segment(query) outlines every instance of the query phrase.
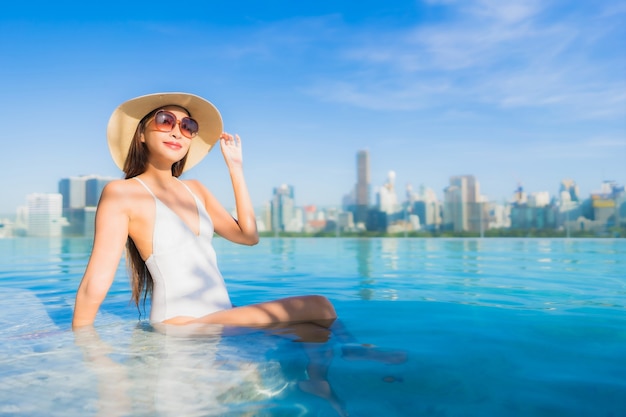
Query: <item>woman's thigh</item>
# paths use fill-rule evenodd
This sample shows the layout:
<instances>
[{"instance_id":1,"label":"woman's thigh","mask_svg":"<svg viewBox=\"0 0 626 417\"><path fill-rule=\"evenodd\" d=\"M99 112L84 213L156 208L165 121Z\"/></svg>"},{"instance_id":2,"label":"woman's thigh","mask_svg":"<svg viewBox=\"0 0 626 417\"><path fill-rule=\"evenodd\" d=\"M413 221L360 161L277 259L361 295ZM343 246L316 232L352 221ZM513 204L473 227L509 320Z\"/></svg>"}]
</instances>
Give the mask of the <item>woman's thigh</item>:
<instances>
[{"instance_id":1,"label":"woman's thigh","mask_svg":"<svg viewBox=\"0 0 626 417\"><path fill-rule=\"evenodd\" d=\"M336 313L331 303L324 296L310 295L304 296L289 297L267 302L232 308L232 309L219 311L190 321L190 322L248 326L266 326L281 323L310 322L329 326L336 317Z\"/></svg>"}]
</instances>

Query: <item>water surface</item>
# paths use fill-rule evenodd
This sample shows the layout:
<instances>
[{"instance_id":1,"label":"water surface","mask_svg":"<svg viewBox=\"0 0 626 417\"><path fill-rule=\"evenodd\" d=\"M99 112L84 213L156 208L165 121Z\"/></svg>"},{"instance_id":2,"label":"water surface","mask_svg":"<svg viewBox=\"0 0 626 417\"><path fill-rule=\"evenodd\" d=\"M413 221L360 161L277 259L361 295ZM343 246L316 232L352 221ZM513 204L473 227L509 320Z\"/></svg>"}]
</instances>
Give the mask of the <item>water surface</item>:
<instances>
[{"instance_id":1,"label":"water surface","mask_svg":"<svg viewBox=\"0 0 626 417\"><path fill-rule=\"evenodd\" d=\"M263 416L483 416L621 416L626 408L626 239L264 239L255 247L238 246L217 238L215 242L219 262L235 305L306 293L323 294L333 301L341 319L328 332L310 327L267 330L203 327L183 334L150 326L129 300L128 280L122 261L113 286L97 318L95 331L71 332L70 325L75 292L88 259L91 242L85 239L0 239L0 415L35 416L143 415L148 416L258 415Z\"/></svg>"}]
</instances>

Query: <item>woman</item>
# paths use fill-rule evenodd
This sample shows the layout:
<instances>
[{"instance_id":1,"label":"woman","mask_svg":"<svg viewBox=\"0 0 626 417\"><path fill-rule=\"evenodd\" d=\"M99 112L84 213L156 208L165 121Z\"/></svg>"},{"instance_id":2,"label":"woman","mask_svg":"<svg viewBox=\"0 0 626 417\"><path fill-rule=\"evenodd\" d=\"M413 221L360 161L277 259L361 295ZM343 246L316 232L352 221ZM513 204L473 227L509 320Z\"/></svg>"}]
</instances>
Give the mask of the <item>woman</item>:
<instances>
[{"instance_id":1,"label":"woman","mask_svg":"<svg viewBox=\"0 0 626 417\"><path fill-rule=\"evenodd\" d=\"M93 324L96 314L110 287L125 245L131 274L132 298L137 305L150 294L151 302L150 320L155 323L176 324L206 323L239 326L269 326L281 323L309 322L329 326L336 317L334 308L326 298L319 296L291 297L248 306L233 307L218 267L212 243L213 233L240 244L253 245L258 242L255 216L243 174L241 138L222 132L222 117L211 103L198 96L182 93L158 93L134 98L120 105L112 114L107 129L108 144L115 163L125 172L125 179L110 182L103 190L97 210L93 250L77 293L73 321L74 328ZM178 177L201 160L218 140L230 175L236 203L237 219L233 218L205 187L196 180L180 181Z\"/></svg>"}]
</instances>

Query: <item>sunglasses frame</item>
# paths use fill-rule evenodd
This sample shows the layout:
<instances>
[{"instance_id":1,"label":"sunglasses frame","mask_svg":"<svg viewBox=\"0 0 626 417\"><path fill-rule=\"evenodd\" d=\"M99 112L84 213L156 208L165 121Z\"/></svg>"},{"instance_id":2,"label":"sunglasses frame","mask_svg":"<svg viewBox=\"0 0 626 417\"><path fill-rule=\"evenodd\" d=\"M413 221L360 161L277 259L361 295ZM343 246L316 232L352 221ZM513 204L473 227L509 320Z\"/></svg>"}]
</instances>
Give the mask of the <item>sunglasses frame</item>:
<instances>
[{"instance_id":1,"label":"sunglasses frame","mask_svg":"<svg viewBox=\"0 0 626 417\"><path fill-rule=\"evenodd\" d=\"M193 139L197 135L199 130L199 126L198 122L194 119L190 117L186 116L179 120L176 115L170 111L161 109L157 111L154 115L153 119L156 130L163 132L171 132L176 124L178 124L181 134L185 137L189 139ZM164 114L170 117L174 120L174 123L170 129L166 124L157 122L157 118L160 114ZM187 128L183 128L183 123L188 122L186 121L190 121L196 125L197 129L194 133Z\"/></svg>"}]
</instances>

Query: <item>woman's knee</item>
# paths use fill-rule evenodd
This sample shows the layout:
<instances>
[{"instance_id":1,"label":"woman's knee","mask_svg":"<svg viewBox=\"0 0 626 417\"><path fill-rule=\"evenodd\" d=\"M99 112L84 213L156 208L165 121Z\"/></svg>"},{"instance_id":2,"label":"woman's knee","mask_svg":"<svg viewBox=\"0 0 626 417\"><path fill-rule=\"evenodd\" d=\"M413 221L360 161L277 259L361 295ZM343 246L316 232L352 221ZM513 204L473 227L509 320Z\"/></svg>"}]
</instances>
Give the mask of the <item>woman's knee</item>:
<instances>
[{"instance_id":1,"label":"woman's knee","mask_svg":"<svg viewBox=\"0 0 626 417\"><path fill-rule=\"evenodd\" d=\"M315 310L321 313L323 319L336 319L337 317L334 307L330 301L326 297L319 295L310 295L308 297Z\"/></svg>"}]
</instances>

